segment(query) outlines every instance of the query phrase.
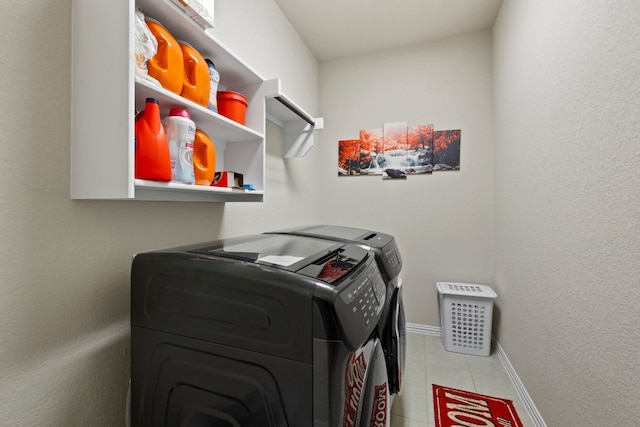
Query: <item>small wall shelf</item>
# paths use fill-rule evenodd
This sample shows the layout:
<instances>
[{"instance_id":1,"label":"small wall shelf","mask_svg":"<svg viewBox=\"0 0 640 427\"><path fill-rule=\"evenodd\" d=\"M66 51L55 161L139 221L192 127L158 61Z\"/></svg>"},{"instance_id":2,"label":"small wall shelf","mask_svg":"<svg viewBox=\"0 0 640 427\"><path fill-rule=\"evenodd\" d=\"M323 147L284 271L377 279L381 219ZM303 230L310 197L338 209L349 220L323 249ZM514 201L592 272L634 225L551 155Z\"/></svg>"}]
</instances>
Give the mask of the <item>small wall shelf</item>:
<instances>
[{"instance_id":1,"label":"small wall shelf","mask_svg":"<svg viewBox=\"0 0 640 427\"><path fill-rule=\"evenodd\" d=\"M276 79L278 78L264 81L264 93L266 104L266 118L279 126L283 129L284 145L284 158L301 157L306 155L313 145L313 131L324 129L324 122L323 118L314 118L308 113L291 100L282 92L280 79Z\"/></svg>"},{"instance_id":2,"label":"small wall shelf","mask_svg":"<svg viewBox=\"0 0 640 427\"><path fill-rule=\"evenodd\" d=\"M265 177L265 107L263 91L264 80L240 59L207 32L170 0L87 1L72 0L72 13L71 199L155 200L160 201L240 201L259 202L263 200ZM161 116L165 116L171 107L183 107L189 110L197 127L206 132L216 145L216 170L229 170L243 174L245 183L253 184L255 190L248 190L141 180L135 178L134 164L135 160L134 113L143 109L148 96L160 101ZM135 38L134 15L138 6L146 16L154 18L162 23L176 39L187 41L206 58L212 58L221 74L220 89L236 91L246 96L248 100L245 125L241 125L160 87L156 87L135 76Z\"/></svg>"}]
</instances>

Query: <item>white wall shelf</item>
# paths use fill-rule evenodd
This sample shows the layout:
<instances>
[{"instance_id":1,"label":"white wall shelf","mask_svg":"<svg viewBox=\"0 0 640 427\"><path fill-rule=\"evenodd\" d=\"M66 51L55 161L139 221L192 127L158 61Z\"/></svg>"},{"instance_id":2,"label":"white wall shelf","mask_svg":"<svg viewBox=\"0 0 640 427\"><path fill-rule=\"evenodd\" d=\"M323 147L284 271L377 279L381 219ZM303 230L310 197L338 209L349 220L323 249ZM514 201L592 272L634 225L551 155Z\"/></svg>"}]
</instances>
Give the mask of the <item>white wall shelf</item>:
<instances>
[{"instance_id":1,"label":"white wall shelf","mask_svg":"<svg viewBox=\"0 0 640 427\"><path fill-rule=\"evenodd\" d=\"M89 2L85 0L72 0L71 199L153 200L158 201L240 201L259 202L263 200L265 179L265 122L267 118L282 127L286 158L304 156L313 145L313 132L324 127L323 119L313 117L282 93L280 79L264 80L170 0L128 0L121 2ZM228 170L243 174L244 184L253 184L254 191L141 180L135 179L135 152L134 119L136 111L143 111L147 97L158 99L162 118L174 107L187 108L197 126L209 135L216 146L217 157L216 171ZM177 40L187 41L205 57L212 59L221 75L219 90L232 90L246 95L248 102L245 125L241 125L167 90L153 85L135 76L135 12L137 8L166 27Z\"/></svg>"},{"instance_id":2,"label":"white wall shelf","mask_svg":"<svg viewBox=\"0 0 640 427\"><path fill-rule=\"evenodd\" d=\"M228 49L217 41L170 0L131 0L120 2L88 2L84 0L72 0L72 54L71 199L117 199L171 201L243 201L258 202L263 200L265 176L265 119L264 80ZM135 153L134 122L135 111L143 110L147 96L159 99L162 117L166 115L171 107L183 107L189 110L196 125L208 134L216 145L217 157L216 170L231 170L244 175L244 182L255 186L254 191L172 183L136 180L134 176ZM162 88L157 88L135 77L134 40L136 6L140 7L144 14L161 22L176 39L187 41L205 57L213 60L221 75L219 90L232 90L246 95L248 102L245 126L241 125Z\"/></svg>"},{"instance_id":3,"label":"white wall shelf","mask_svg":"<svg viewBox=\"0 0 640 427\"><path fill-rule=\"evenodd\" d=\"M308 113L291 100L282 92L280 79L269 79L264 82L264 95L266 99L266 115L267 119L280 126L283 130L284 158L301 157L307 154L314 144L314 131L324 129L324 122L323 118L315 118Z\"/></svg>"}]
</instances>

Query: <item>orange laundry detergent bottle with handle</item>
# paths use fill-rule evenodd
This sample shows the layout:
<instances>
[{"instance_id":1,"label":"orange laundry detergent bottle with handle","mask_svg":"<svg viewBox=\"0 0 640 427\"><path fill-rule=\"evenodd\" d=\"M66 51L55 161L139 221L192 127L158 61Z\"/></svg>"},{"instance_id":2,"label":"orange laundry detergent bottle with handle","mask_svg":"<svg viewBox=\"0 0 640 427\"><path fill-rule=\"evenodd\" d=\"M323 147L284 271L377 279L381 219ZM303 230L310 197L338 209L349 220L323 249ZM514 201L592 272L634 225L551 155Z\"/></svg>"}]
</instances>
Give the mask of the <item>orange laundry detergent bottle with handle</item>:
<instances>
[{"instance_id":1,"label":"orange laundry detergent bottle with handle","mask_svg":"<svg viewBox=\"0 0 640 427\"><path fill-rule=\"evenodd\" d=\"M182 52L184 64L183 84L181 94L184 97L204 107L208 106L210 94L210 75L209 66L199 52L186 42L179 41Z\"/></svg>"},{"instance_id":2,"label":"orange laundry detergent bottle with handle","mask_svg":"<svg viewBox=\"0 0 640 427\"><path fill-rule=\"evenodd\" d=\"M169 31L157 21L150 18L145 18L145 22L156 39L158 43L157 54L147 61L148 74L152 77L159 81L164 88L176 94L180 95L182 90L184 69L184 63L181 49L179 44Z\"/></svg>"},{"instance_id":3,"label":"orange laundry detergent bottle with handle","mask_svg":"<svg viewBox=\"0 0 640 427\"><path fill-rule=\"evenodd\" d=\"M169 146L167 137L161 122L160 115L159 100L152 98L147 98L146 103L145 110L138 114L135 120L135 178L140 179L162 181L171 181L172 177Z\"/></svg>"},{"instance_id":4,"label":"orange laundry detergent bottle with handle","mask_svg":"<svg viewBox=\"0 0 640 427\"><path fill-rule=\"evenodd\" d=\"M215 175L216 161L216 150L213 142L206 133L197 128L194 140L193 162L195 179L195 184L209 186L213 181Z\"/></svg>"}]
</instances>

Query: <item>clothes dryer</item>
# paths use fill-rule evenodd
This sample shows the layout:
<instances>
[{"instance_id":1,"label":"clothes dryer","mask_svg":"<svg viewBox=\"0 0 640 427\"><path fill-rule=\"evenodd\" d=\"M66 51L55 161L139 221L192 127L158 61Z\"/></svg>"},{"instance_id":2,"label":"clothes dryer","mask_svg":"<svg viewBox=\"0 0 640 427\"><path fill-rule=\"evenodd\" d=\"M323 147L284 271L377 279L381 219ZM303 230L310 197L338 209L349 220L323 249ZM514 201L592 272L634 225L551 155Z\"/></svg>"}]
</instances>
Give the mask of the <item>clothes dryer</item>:
<instances>
[{"instance_id":1,"label":"clothes dryer","mask_svg":"<svg viewBox=\"0 0 640 427\"><path fill-rule=\"evenodd\" d=\"M345 243L356 244L373 252L386 284L387 302L378 327L378 333L382 343L388 370L388 380L391 394L396 394L400 392L402 380L402 374L406 359L406 324L402 294L402 280L399 275L402 268L402 259L394 236L376 231L352 227L331 225L312 225L272 232L272 233L305 236Z\"/></svg>"},{"instance_id":2,"label":"clothes dryer","mask_svg":"<svg viewBox=\"0 0 640 427\"><path fill-rule=\"evenodd\" d=\"M389 392L383 349L374 332L385 305L385 285L372 252L358 246L298 236L278 235L259 235L222 240L139 254L133 259L131 279L131 417L133 426L230 427L300 427L376 427L389 425Z\"/></svg>"}]
</instances>

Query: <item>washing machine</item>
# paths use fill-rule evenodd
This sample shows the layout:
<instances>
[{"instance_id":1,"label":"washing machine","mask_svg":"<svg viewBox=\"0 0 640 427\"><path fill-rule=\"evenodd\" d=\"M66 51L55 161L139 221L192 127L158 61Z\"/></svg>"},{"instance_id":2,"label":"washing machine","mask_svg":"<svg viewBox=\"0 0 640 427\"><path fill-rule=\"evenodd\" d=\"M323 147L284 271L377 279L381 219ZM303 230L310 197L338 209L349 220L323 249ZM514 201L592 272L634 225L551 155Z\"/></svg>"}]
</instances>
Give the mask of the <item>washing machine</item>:
<instances>
[{"instance_id":1,"label":"washing machine","mask_svg":"<svg viewBox=\"0 0 640 427\"><path fill-rule=\"evenodd\" d=\"M378 333L382 343L388 371L388 380L391 394L397 394L401 391L402 373L406 360L406 323L402 298L402 281L399 275L402 268L402 259L394 236L376 231L344 226L330 225L311 225L291 229L276 231L272 233L304 236L358 245L373 252L386 284L387 302L378 326Z\"/></svg>"},{"instance_id":2,"label":"washing machine","mask_svg":"<svg viewBox=\"0 0 640 427\"><path fill-rule=\"evenodd\" d=\"M384 354L381 343L375 332L385 306L386 294L385 284L373 254L360 246L293 235L259 235L234 238L138 254L133 259L131 274L131 426L233 427L369 427L388 426L390 418L389 389Z\"/></svg>"}]
</instances>

